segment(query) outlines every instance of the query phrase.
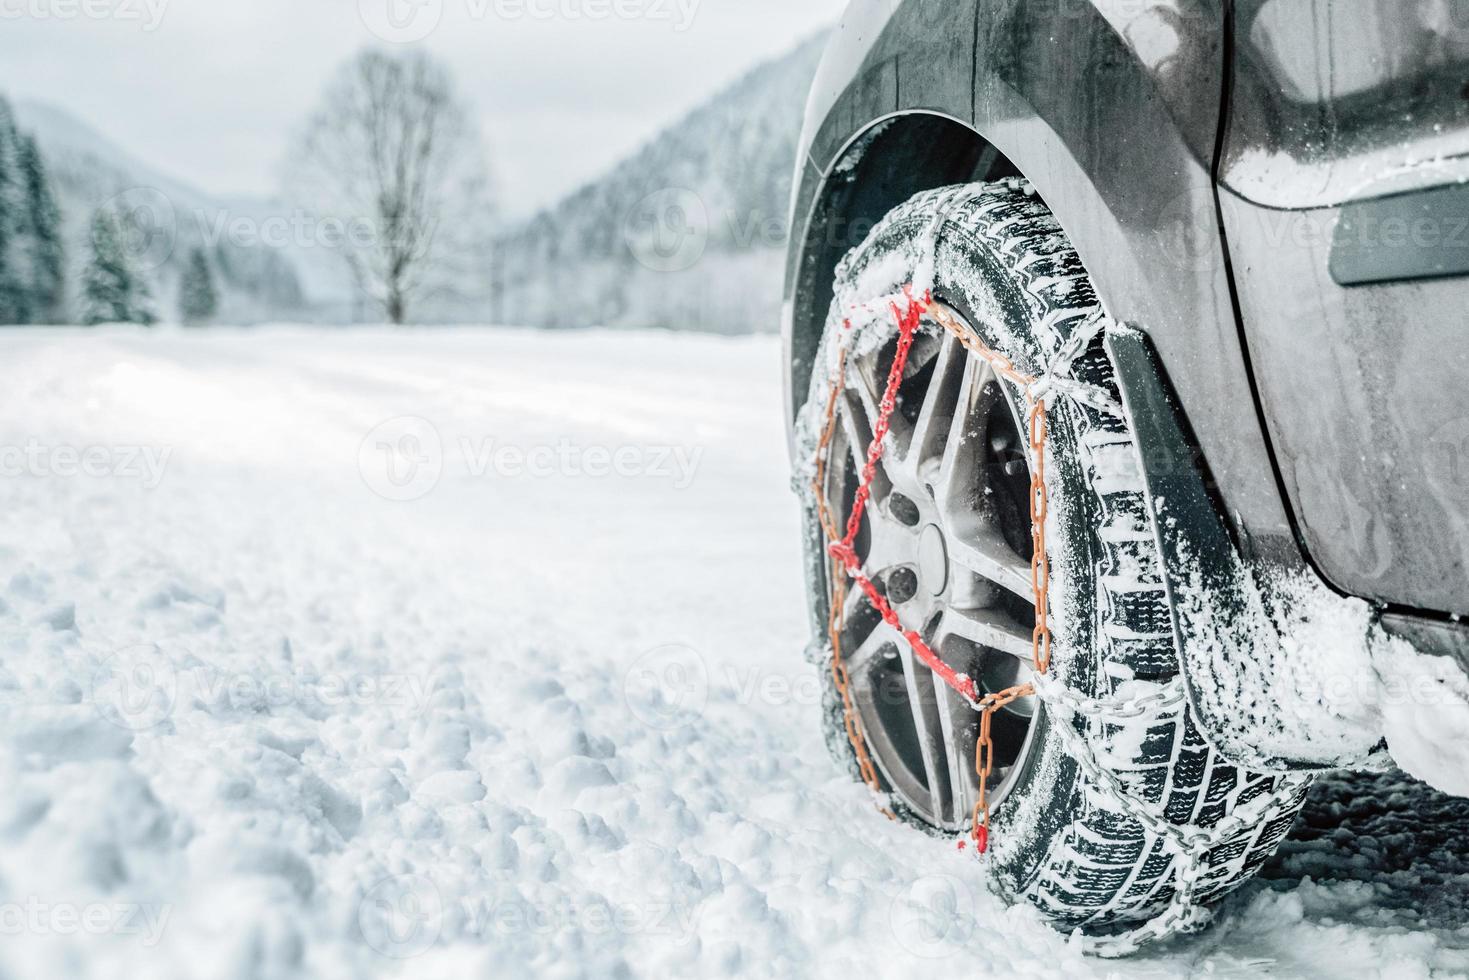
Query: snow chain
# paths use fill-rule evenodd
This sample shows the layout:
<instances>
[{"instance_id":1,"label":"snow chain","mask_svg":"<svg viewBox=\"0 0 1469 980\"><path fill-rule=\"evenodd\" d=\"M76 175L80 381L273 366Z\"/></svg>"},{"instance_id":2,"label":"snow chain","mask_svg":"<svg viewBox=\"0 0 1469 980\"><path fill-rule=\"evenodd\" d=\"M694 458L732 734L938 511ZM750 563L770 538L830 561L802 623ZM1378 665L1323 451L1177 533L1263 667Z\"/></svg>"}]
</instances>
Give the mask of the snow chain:
<instances>
[{"instance_id":1,"label":"snow chain","mask_svg":"<svg viewBox=\"0 0 1469 980\"><path fill-rule=\"evenodd\" d=\"M1130 699L1093 698L1074 691L1051 675L1052 635L1049 623L1050 568L1044 527L1050 509L1045 467L1049 409L1060 396L1121 418L1124 412L1108 392L1070 377L1073 362L1110 323L1100 310L1075 329L1040 376L1026 375L927 292L918 297L912 284L896 293L852 310L873 320L889 311L898 323L897 347L851 513L840 530L825 495L826 475L854 325L846 319L817 450L813 492L831 566L828 637L831 648L831 672L842 703L845 726L863 781L877 794L882 793L878 775L866 745L842 655L843 603L839 586L844 576L859 586L886 623L902 635L916 657L981 715L975 762L980 794L972 817L972 837L978 854L988 852L991 820L986 788L995 764L991 725L994 713L1022 697L1035 696L1063 719L1054 727L1087 778L1180 859L1173 899L1159 916L1126 934L1086 940L1088 950L1098 956L1129 955L1148 942L1201 926L1210 915L1196 900L1208 854L1247 826L1275 815L1287 805L1274 795L1260 806L1248 805L1207 830L1178 826L1128 790L1097 758L1091 744L1071 723L1076 716L1117 722L1182 705L1186 694L1180 677L1158 689ZM1031 460L1030 512L1033 549L1031 575L1036 625L1032 635L1032 678L1028 683L982 696L974 679L951 669L916 632L904 629L894 609L863 570L854 548L915 334L925 318L938 325L1024 393Z\"/></svg>"}]
</instances>

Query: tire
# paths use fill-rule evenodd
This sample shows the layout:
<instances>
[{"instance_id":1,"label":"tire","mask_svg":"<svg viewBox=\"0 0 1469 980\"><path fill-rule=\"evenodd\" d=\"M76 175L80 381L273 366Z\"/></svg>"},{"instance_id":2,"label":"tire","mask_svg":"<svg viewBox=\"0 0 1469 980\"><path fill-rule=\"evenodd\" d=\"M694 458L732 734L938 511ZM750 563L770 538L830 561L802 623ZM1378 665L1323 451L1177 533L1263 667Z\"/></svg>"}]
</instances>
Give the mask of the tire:
<instances>
[{"instance_id":1,"label":"tire","mask_svg":"<svg viewBox=\"0 0 1469 980\"><path fill-rule=\"evenodd\" d=\"M1301 776L1249 773L1225 761L1208 745L1184 698L1128 721L1100 721L1039 707L1003 798L992 808L991 884L1008 901L1030 903L1060 930L1115 937L1165 918L1182 880L1195 882L1181 899L1193 907L1211 906L1256 873L1286 835L1305 797L1308 781ZM1040 375L1074 330L1099 311L1098 299L1081 261L1053 215L1025 182L1012 182L924 192L891 212L838 267L833 308L797 441L812 448L815 423L830 394L829 364L851 306L890 293L910 282L932 280L933 296L964 318L986 343L1029 375ZM1156 543L1127 420L1062 397L1051 411L1047 466L1052 518L1047 525L1055 654L1050 675L1088 699L1129 698L1168 685L1180 673ZM1187 860L1092 775L1068 746L1083 741L1095 764L1167 823L1189 832L1219 827L1228 834ZM832 586L814 501L807 509L808 577L817 636L812 659L828 661L832 653L824 631ZM1121 401L1100 332L1073 362L1072 377ZM839 760L858 774L857 755L846 731L841 697L825 668L828 742ZM931 833L955 833L897 798L888 803L898 816ZM1142 938L1153 938L1196 923L1185 917ZM1081 739L1064 739L1059 726L1070 726Z\"/></svg>"}]
</instances>

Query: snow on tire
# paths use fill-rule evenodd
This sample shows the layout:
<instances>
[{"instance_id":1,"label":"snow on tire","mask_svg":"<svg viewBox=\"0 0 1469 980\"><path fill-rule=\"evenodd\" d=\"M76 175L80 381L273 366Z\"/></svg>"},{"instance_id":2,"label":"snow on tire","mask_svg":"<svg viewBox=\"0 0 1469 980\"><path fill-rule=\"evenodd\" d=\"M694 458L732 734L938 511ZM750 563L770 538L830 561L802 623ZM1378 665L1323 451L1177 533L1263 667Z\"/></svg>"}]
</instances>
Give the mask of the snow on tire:
<instances>
[{"instance_id":1,"label":"snow on tire","mask_svg":"<svg viewBox=\"0 0 1469 980\"><path fill-rule=\"evenodd\" d=\"M1186 700L1159 695L1180 679L1161 567L1129 422L1118 413L1062 395L1051 410L1047 465L1051 512L1047 527L1055 653L1049 686L1094 704L1133 700L1144 707L1127 718L1069 710L1055 697L1035 714L1024 747L993 813L992 882L1006 898L1030 903L1059 928L1099 937L1098 952L1126 953L1149 939L1194 927L1205 918L1200 912L1256 873L1288 832L1309 782L1301 776L1246 772L1217 756L1196 724ZM986 343L1027 373L1041 377L1078 328L1097 319L1100 303L1079 258L1053 215L1025 182L1010 182L926 191L891 212L838 267L832 311L796 437L804 455L813 455L838 343L846 344L853 310L912 283L961 315ZM825 624L831 587L814 498L807 506L808 576L815 623ZM1100 332L1071 361L1071 378L1120 402ZM833 687L826 693L828 742L855 773L857 756L847 737L840 698ZM894 791L892 810L931 832L953 832L955 826L909 805ZM877 323L851 346L866 349L894 343L894 330ZM831 658L823 628L812 658Z\"/></svg>"}]
</instances>

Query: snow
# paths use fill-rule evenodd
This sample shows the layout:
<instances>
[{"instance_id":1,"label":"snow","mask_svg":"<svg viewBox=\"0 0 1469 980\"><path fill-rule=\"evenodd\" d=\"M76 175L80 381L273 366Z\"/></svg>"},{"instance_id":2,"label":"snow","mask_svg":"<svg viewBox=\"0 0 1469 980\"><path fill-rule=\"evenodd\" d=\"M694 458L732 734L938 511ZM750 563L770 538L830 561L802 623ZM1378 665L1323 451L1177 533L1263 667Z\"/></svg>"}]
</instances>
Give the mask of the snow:
<instances>
[{"instance_id":1,"label":"snow","mask_svg":"<svg viewBox=\"0 0 1469 980\"><path fill-rule=\"evenodd\" d=\"M822 747L818 676L800 655L808 630L780 407L778 342L647 333L476 331L325 331L13 331L0 338L0 781L0 977L712 976L930 976L982 968L1035 977L1429 976L1469 973L1467 808L1397 773L1330 780L1315 795L1303 827L1262 880L1228 902L1216 927L1123 962L1089 961L1027 909L1006 909L985 890L983 866L969 853L885 819ZM524 454L518 470L496 454L508 447Z\"/></svg>"},{"instance_id":2,"label":"snow","mask_svg":"<svg viewBox=\"0 0 1469 980\"><path fill-rule=\"evenodd\" d=\"M1447 792L1469 798L1469 683L1457 662L1448 657L1419 654L1405 640L1384 638L1374 649L1374 664L1378 677L1379 708L1384 719L1386 737L1396 763L1407 772Z\"/></svg>"},{"instance_id":3,"label":"snow","mask_svg":"<svg viewBox=\"0 0 1469 980\"><path fill-rule=\"evenodd\" d=\"M1457 131L1418 135L1411 142L1390 144L1342 159L1301 159L1281 150L1252 147L1241 151L1227 178L1229 189L1251 202L1270 208L1299 210L1334 207L1346 202L1465 182L1469 175L1464 156L1464 136ZM1335 231L1335 222L1326 217L1331 231Z\"/></svg>"}]
</instances>

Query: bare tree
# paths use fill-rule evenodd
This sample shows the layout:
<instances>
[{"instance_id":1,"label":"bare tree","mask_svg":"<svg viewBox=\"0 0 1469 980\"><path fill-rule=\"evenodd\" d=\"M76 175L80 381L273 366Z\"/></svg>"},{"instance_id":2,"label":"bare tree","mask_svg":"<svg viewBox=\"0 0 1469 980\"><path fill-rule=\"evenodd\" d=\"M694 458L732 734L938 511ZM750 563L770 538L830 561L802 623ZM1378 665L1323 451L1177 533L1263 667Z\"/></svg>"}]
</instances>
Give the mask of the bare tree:
<instances>
[{"instance_id":1,"label":"bare tree","mask_svg":"<svg viewBox=\"0 0 1469 980\"><path fill-rule=\"evenodd\" d=\"M456 93L448 70L422 52L394 54L373 50L362 52L340 70L294 146L287 166L287 189L315 213L319 239L342 253L360 290L381 305L391 323L404 323L411 303L435 294L457 292L483 256L491 231L492 213L486 164L478 130Z\"/></svg>"}]
</instances>

